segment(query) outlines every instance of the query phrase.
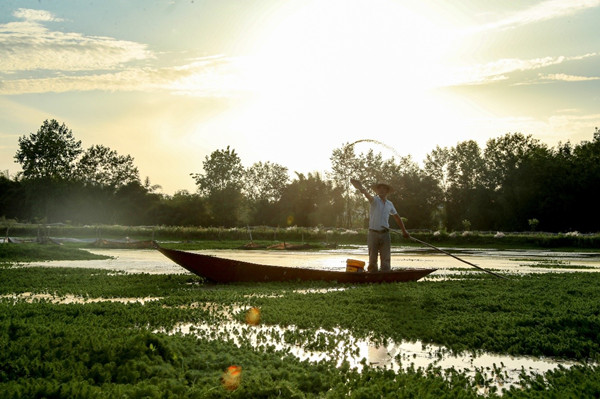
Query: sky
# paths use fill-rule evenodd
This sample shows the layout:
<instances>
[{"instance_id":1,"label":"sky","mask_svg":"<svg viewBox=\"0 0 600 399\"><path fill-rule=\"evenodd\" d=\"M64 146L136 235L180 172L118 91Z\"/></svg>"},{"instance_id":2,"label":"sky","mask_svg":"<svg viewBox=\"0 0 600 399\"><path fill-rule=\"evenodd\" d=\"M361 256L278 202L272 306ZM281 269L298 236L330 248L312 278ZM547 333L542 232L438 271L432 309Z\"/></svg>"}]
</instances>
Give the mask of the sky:
<instances>
[{"instance_id":1,"label":"sky","mask_svg":"<svg viewBox=\"0 0 600 399\"><path fill-rule=\"evenodd\" d=\"M431 0L105 0L0 0L0 171L9 171L11 177L21 169L14 161L19 138L36 132L47 118L66 124L85 149L98 143L133 158L141 176L162 187L161 192L169 195L181 190L197 190L190 173L203 173L203 162L213 151L234 148L245 167L267 161L287 167L292 178L298 173L327 172L331 167L331 153L349 143L364 139L384 142L387 147L367 142L355 145L357 153L373 150L387 157L409 155L419 164L436 146L451 147L465 140L476 140L483 150L487 140L519 131L553 147L560 143L590 141L600 121L600 0L467 0L447 2Z\"/></svg>"}]
</instances>

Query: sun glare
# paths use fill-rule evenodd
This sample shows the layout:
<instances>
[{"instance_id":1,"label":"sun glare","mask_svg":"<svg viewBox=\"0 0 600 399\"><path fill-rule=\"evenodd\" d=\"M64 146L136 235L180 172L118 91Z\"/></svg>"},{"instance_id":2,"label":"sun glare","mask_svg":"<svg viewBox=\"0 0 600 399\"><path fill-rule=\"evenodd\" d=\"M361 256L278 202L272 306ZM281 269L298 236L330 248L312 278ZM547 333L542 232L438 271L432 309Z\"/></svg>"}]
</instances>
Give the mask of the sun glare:
<instances>
[{"instance_id":1,"label":"sun glare","mask_svg":"<svg viewBox=\"0 0 600 399\"><path fill-rule=\"evenodd\" d=\"M252 92L251 100L219 119L241 136L262 138L261 151L269 153L269 143L280 146L282 137L297 138L320 143L328 152L344 143L364 138L376 138L398 148L400 152L419 157L433 149L449 133L442 120L457 117L435 93L436 88L444 84L447 74L443 59L451 50L453 37L421 13L390 0L322 1L288 1L280 7L271 11L258 32L245 40L244 56L237 60L243 73L243 86ZM430 136L431 148L415 148L424 136ZM319 155L327 167L329 155ZM300 154L286 154L286 161Z\"/></svg>"},{"instance_id":2,"label":"sun glare","mask_svg":"<svg viewBox=\"0 0 600 399\"><path fill-rule=\"evenodd\" d=\"M399 92L412 93L430 88L439 83L435 77L440 75L438 59L448 50L448 36L431 22L422 16L389 0L369 1L319 1L295 3L272 15L272 22L267 24L257 38L254 51L258 61L255 76L260 81L262 89L268 93L286 91L290 89L312 92L335 93L334 98L351 92L355 95L379 93L393 93L395 99Z\"/></svg>"}]
</instances>

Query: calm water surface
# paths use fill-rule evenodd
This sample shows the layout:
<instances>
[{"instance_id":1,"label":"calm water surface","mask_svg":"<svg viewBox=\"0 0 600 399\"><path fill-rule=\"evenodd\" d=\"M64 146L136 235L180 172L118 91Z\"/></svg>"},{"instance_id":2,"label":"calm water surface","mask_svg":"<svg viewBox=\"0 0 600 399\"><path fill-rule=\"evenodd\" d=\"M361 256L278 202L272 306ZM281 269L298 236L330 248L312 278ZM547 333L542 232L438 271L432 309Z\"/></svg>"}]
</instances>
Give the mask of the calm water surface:
<instances>
[{"instance_id":1,"label":"calm water surface","mask_svg":"<svg viewBox=\"0 0 600 399\"><path fill-rule=\"evenodd\" d=\"M486 269L510 273L542 273L567 271L572 272L600 272L600 253L584 252L553 252L541 250L512 250L466 249L454 250L450 248L443 248L460 258ZM347 259L368 260L366 246L358 247L312 252L261 250L214 250L192 251L210 255L268 265L338 270L345 270ZM109 260L32 262L29 266L64 267L82 267L115 270L136 273L176 274L188 272L165 257L156 250L138 250L92 249L92 253L110 256ZM477 269L447 255L426 250L397 247L392 251L392 268L435 268L439 270L432 274L432 278L448 276L466 272L483 273Z\"/></svg>"}]
</instances>

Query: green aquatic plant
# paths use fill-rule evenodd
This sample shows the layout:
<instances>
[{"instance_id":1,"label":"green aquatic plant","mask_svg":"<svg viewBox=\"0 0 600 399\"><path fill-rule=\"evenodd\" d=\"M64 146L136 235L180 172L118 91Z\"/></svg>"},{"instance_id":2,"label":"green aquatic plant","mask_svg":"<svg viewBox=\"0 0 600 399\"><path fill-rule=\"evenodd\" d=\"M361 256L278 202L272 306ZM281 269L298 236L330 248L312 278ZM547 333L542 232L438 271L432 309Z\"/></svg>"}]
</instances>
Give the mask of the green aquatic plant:
<instances>
[{"instance_id":1,"label":"green aquatic plant","mask_svg":"<svg viewBox=\"0 0 600 399\"><path fill-rule=\"evenodd\" d=\"M52 260L98 260L109 259L109 256L93 254L87 251L76 248L67 247L59 245L30 243L18 244L2 243L0 246L0 263L17 263Z\"/></svg>"},{"instance_id":2,"label":"green aquatic plant","mask_svg":"<svg viewBox=\"0 0 600 399\"><path fill-rule=\"evenodd\" d=\"M502 375L502 366L492 367L473 379L456 370L409 368L399 372L374 368L364 362L361 372L335 360L343 351L357 353L352 341L344 341L347 335L372 338L375 342L418 340L443 344L451 351L488 351L513 354L537 354L585 361L599 358L600 277L593 273L547 274L513 278L508 283L483 276L464 276L462 280L357 286L351 289L333 290L341 285L324 283L290 283L210 285L191 275L134 275L79 268L9 268L0 270L0 390L4 397L251 397L456 397L475 398L486 388L490 398L500 395L491 378ZM583 391L583 397L593 397L600 392L600 372L596 366L585 364L567 369L563 367L541 376L522 375L522 388L508 388L503 397L567 397ZM232 320L241 322L248 307L260 307L261 325L274 328L265 330L257 343L245 338L244 327L217 329ZM46 297L29 303L17 294L26 292L83 298L157 298L144 303L96 302L55 303ZM286 350L278 350L270 343L278 339L333 354L335 359L316 362L298 360ZM226 392L219 383L223 370L234 364L243 366L242 384L236 391ZM166 334L183 323L195 324L197 335ZM278 327L296 326L282 332Z\"/></svg>"}]
</instances>

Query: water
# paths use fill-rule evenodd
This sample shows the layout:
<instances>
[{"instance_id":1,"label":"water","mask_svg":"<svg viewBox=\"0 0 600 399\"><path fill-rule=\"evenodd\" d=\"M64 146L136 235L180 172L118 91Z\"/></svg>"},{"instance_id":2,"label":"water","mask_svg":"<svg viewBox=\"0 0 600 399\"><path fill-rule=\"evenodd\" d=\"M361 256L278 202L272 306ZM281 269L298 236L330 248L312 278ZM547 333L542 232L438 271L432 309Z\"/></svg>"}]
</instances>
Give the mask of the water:
<instances>
[{"instance_id":1,"label":"water","mask_svg":"<svg viewBox=\"0 0 600 399\"><path fill-rule=\"evenodd\" d=\"M485 269L497 271L501 273L519 274L561 272L600 272L600 254L589 252L553 252L542 250L513 250L461 249L456 255ZM196 251L204 254L268 265L335 270L345 270L347 258L368 261L366 246L353 246L349 248L311 252L255 250L210 250ZM123 271L131 273L169 274L189 273L155 250L89 249L92 253L114 257L107 260L73 261L55 261L33 262L26 265L30 266L61 267L81 267ZM478 273L482 272L451 257L426 249L420 250L413 247L394 247L392 251L392 268L434 268L438 270L431 275L430 279L453 276L467 272Z\"/></svg>"}]
</instances>

